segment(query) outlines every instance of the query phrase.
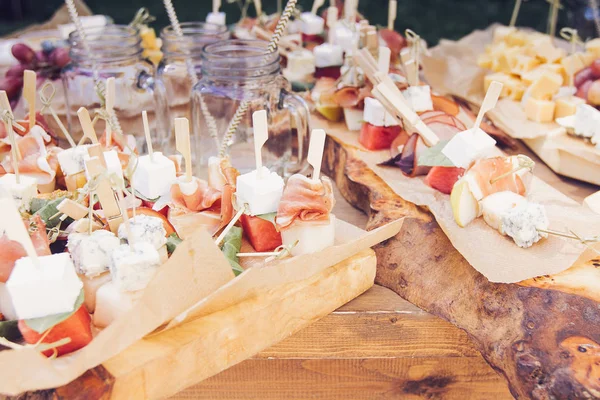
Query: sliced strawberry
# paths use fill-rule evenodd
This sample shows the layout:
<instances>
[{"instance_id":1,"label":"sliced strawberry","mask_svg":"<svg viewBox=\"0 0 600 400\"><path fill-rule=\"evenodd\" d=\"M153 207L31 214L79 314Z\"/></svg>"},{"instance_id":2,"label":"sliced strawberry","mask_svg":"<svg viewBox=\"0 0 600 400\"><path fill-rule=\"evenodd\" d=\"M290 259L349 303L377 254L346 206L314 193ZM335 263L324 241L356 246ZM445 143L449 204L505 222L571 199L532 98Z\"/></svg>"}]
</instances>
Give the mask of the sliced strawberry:
<instances>
[{"instance_id":1,"label":"sliced strawberry","mask_svg":"<svg viewBox=\"0 0 600 400\"><path fill-rule=\"evenodd\" d=\"M454 185L460 177L464 174L465 170L463 168L453 167L448 167L436 166L431 168L425 179L425 183L431 187L441 192L446 194L450 194Z\"/></svg>"}]
</instances>

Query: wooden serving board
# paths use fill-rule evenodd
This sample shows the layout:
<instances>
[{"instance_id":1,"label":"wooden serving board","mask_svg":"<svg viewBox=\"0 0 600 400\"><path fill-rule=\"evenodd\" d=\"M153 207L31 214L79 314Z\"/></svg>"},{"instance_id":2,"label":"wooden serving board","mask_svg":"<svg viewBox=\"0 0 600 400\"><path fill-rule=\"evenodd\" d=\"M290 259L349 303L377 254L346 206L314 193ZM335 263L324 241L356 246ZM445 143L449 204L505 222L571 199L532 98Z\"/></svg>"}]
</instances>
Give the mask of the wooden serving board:
<instances>
[{"instance_id":1,"label":"wooden serving board","mask_svg":"<svg viewBox=\"0 0 600 400\"><path fill-rule=\"evenodd\" d=\"M511 393L518 398L600 398L600 267L600 255L555 276L548 276L516 284L499 284L490 282L470 265L452 245L428 210L403 200L358 158L354 147L343 143L338 139L328 137L323 164L324 172L333 178L345 199L369 215L368 230L399 218L406 217L400 234L375 247L378 263L376 282L391 289L420 308L445 319L465 331L488 363L507 380Z\"/></svg>"},{"instance_id":2,"label":"wooden serving board","mask_svg":"<svg viewBox=\"0 0 600 400\"><path fill-rule=\"evenodd\" d=\"M373 250L367 249L344 261L325 270L308 280L297 283L293 291L288 287L279 287L251 300L245 301L213 314L191 321L167 331L145 338L100 366L88 371L74 382L56 389L27 393L17 398L86 400L107 399L156 399L169 397L187 387L199 382L248 358L318 320L369 289L373 284L376 268L376 258ZM271 329L264 329L267 324Z\"/></svg>"}]
</instances>

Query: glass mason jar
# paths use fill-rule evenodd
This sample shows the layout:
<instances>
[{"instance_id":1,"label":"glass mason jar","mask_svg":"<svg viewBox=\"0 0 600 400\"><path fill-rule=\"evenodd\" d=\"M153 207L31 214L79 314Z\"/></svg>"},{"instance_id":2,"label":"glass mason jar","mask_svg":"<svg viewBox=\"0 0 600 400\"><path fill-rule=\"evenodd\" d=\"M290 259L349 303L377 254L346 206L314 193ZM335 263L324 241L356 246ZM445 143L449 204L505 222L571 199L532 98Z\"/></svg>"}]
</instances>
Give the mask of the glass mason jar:
<instances>
[{"instance_id":1,"label":"glass mason jar","mask_svg":"<svg viewBox=\"0 0 600 400\"><path fill-rule=\"evenodd\" d=\"M95 63L101 81L110 77L114 77L116 91L114 110L124 133L137 135L139 145L144 145L144 135L141 112L147 109L151 127L155 126L156 114L164 113L164 99L159 98L160 94L152 90L154 71L153 65L142 58L141 40L134 29L127 26L111 25L101 28L91 28L84 30L92 55L88 54L77 32L71 33L69 37L71 48L70 52L72 61L63 71L62 78L65 93L66 115L69 130L74 137L79 138L82 131L76 114L79 107L86 107L93 116L94 109L100 108L100 101L94 85L91 55ZM95 125L99 137L105 126L105 122L101 120Z\"/></svg>"},{"instance_id":2,"label":"glass mason jar","mask_svg":"<svg viewBox=\"0 0 600 400\"><path fill-rule=\"evenodd\" d=\"M165 116L165 120L158 121L158 130L165 132L172 132L174 118L179 117L191 118L191 111L190 102L192 86L188 72L187 63L191 63L199 80L201 76L201 56L202 50L205 45L230 38L227 26L201 22L185 22L180 24L184 36L179 37L170 25L166 27L161 31L162 47L164 57L157 69L155 90L162 92L167 102L167 108L168 112ZM172 151L175 147L174 134L167 136L166 144Z\"/></svg>"},{"instance_id":3,"label":"glass mason jar","mask_svg":"<svg viewBox=\"0 0 600 400\"><path fill-rule=\"evenodd\" d=\"M252 112L264 109L267 111L269 126L269 137L262 150L263 164L272 170L285 176L302 171L307 164L306 159L308 150L310 115L308 107L302 98L292 93L289 82L281 75L279 52L267 54L267 42L255 40L231 40L214 43L205 47L202 56L202 78L192 91L192 118L193 142L196 164L199 169L206 165L209 157L219 154L215 140L210 134L206 118L214 118L217 128L219 148L232 118L240 104L244 101L249 102L249 106L235 133L228 141L226 148L233 165L243 173L255 168L252 122Z\"/></svg>"}]
</instances>

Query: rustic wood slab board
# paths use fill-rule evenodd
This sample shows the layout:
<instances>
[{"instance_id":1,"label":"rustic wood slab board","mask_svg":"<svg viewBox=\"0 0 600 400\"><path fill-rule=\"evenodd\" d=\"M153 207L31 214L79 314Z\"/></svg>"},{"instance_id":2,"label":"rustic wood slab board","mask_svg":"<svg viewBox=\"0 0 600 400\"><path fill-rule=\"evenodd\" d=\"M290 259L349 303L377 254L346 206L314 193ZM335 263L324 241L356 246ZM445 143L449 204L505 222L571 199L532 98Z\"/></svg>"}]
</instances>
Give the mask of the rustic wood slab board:
<instances>
[{"instance_id":1,"label":"rustic wood slab board","mask_svg":"<svg viewBox=\"0 0 600 400\"><path fill-rule=\"evenodd\" d=\"M369 215L368 230L396 219L406 217L402 230L397 236L377 246L378 264L376 282L391 289L415 305L445 319L465 331L489 364L507 379L511 393L517 398L600 398L600 309L598 291L600 280L600 257L593 258L564 272L560 276L544 277L519 284L500 284L492 283L470 266L459 252L455 250L429 211L403 200L358 158L355 147L346 144L330 136L327 141L323 164L324 172L334 179L340 191L349 202Z\"/></svg>"}]
</instances>

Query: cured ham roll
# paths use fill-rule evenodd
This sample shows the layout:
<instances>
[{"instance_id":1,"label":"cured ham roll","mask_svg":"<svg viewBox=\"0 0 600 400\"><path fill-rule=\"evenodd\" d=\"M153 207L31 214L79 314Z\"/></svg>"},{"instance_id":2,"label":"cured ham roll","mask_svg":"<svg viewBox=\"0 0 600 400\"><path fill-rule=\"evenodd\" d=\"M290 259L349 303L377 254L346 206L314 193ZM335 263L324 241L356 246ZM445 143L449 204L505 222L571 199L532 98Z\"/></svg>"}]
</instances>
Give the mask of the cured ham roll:
<instances>
[{"instance_id":1,"label":"cured ham roll","mask_svg":"<svg viewBox=\"0 0 600 400\"><path fill-rule=\"evenodd\" d=\"M324 249L333 245L335 238L335 217L331 213L335 202L331 181L325 177L317 181L298 174L289 178L280 203L276 219L277 228L281 231L283 245L291 245L297 242L291 251L294 256L313 253Z\"/></svg>"}]
</instances>

